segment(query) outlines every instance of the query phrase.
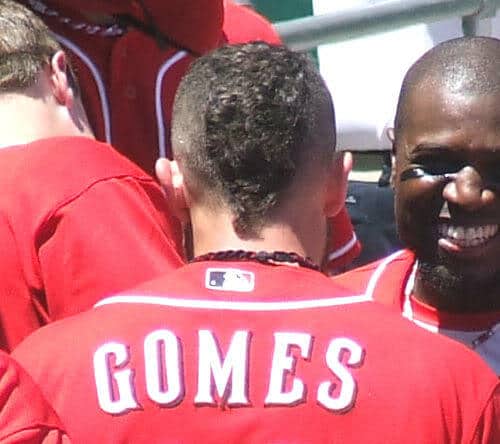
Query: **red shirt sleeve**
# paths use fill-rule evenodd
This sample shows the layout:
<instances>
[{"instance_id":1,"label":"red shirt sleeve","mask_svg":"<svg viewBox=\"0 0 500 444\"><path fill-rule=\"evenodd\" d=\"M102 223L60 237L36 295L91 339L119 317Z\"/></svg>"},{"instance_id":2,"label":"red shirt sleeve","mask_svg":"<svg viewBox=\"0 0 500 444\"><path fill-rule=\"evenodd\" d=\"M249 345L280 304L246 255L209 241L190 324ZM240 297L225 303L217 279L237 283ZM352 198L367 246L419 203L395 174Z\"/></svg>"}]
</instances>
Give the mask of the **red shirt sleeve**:
<instances>
[{"instance_id":1,"label":"red shirt sleeve","mask_svg":"<svg viewBox=\"0 0 500 444\"><path fill-rule=\"evenodd\" d=\"M43 225L38 234L40 270L45 287L45 295L50 319L55 320L87 309L103 297L135 285L180 266L182 261L178 253L180 234L173 218L169 218L164 211L164 197L159 187L151 180L140 180L131 176L104 180L93 185L69 202L59 207Z\"/></svg>"},{"instance_id":2,"label":"red shirt sleeve","mask_svg":"<svg viewBox=\"0 0 500 444\"><path fill-rule=\"evenodd\" d=\"M0 443L5 444L66 444L70 442L58 418L41 393L39 389L22 368L7 354L0 352Z\"/></svg>"}]
</instances>

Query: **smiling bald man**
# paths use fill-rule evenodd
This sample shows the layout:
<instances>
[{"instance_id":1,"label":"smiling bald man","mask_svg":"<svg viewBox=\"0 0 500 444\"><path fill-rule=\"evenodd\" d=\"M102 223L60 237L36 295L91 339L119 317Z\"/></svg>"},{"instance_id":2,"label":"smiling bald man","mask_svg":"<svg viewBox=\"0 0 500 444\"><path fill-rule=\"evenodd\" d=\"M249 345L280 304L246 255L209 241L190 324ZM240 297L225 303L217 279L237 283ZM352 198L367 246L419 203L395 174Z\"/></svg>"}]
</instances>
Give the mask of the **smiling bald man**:
<instances>
[{"instance_id":1,"label":"smiling bald man","mask_svg":"<svg viewBox=\"0 0 500 444\"><path fill-rule=\"evenodd\" d=\"M406 317L428 330L445 334L460 341L480 354L500 376L500 238L497 234L500 215L500 40L482 37L464 37L442 43L425 54L410 68L403 82L395 120L393 148L395 157L393 176L395 191L395 210L399 236L408 249L396 253L383 260L348 273L338 278L344 285L366 290L374 299L396 307Z\"/></svg>"}]
</instances>

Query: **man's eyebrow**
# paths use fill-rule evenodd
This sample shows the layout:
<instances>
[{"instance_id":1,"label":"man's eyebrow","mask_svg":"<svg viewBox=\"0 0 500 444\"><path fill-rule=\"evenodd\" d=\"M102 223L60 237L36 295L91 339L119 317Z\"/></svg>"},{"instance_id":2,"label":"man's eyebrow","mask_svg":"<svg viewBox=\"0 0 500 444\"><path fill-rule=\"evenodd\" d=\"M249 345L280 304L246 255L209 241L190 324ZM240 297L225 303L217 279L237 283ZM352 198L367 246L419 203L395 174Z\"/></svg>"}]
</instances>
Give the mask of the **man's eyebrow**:
<instances>
[{"instance_id":1,"label":"man's eyebrow","mask_svg":"<svg viewBox=\"0 0 500 444\"><path fill-rule=\"evenodd\" d=\"M448 153L457 154L461 152L469 152L470 148L462 147L458 146L441 144L437 143L428 143L424 142L415 146L411 151L410 154L431 154L438 155ZM500 145L495 147L485 147L483 148L479 147L474 149L475 152L479 154L482 153L491 153L500 154Z\"/></svg>"},{"instance_id":2,"label":"man's eyebrow","mask_svg":"<svg viewBox=\"0 0 500 444\"><path fill-rule=\"evenodd\" d=\"M417 145L416 145L412 151L413 153L430 152L434 152L438 151L441 152L450 151L451 149L452 148L445 145L433 143L422 143Z\"/></svg>"}]
</instances>

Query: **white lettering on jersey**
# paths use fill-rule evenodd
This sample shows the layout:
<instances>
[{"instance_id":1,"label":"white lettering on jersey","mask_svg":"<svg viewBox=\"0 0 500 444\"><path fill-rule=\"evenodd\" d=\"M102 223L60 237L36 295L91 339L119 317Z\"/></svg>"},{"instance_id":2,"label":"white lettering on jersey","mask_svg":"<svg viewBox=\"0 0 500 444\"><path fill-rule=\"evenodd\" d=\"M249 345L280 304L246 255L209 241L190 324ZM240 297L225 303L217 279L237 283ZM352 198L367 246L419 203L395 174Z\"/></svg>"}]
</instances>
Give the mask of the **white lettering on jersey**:
<instances>
[{"instance_id":1,"label":"white lettering on jersey","mask_svg":"<svg viewBox=\"0 0 500 444\"><path fill-rule=\"evenodd\" d=\"M312 338L310 334L303 333L274 332L275 343L272 361L270 380L268 392L265 401L265 405L294 405L305 401L306 389L304 383L298 378L292 376L292 388L288 391L284 391L287 373L294 375L297 359L292 355L290 355L290 346L299 346L301 357L305 359L310 359Z\"/></svg>"},{"instance_id":2,"label":"white lettering on jersey","mask_svg":"<svg viewBox=\"0 0 500 444\"><path fill-rule=\"evenodd\" d=\"M135 384L139 384L140 400L148 398L160 407L175 407L185 399L185 388L182 340L172 331L167 329L157 329L146 335L143 344L144 381L136 381L137 376L130 362L140 362L142 359L131 359L131 352L127 344L118 342L107 342L98 347L93 357L93 364L98 403L101 409L110 414L122 414L141 407L137 399ZM268 389L264 401L265 406L294 406L306 401L309 385L317 386L316 399L318 404L332 413L345 413L354 407L358 388L351 370L363 364L365 350L354 340L344 337L333 338L321 352L325 351L324 361L332 375L331 379L322 381L309 380L307 384L299 377L298 367L300 359L312 361L313 335L306 333L274 332L274 351L254 357L258 360L253 363L263 376L269 375ZM197 391L193 402L198 406L226 405L230 407L251 406L249 391L250 351L252 332L245 330L236 330L231 337L224 357L218 339L211 330L198 330L198 369ZM196 369L196 362L187 362L192 368ZM265 370L270 363L270 371ZM195 357L190 353L188 357ZM139 368L138 375L142 374Z\"/></svg>"},{"instance_id":3,"label":"white lettering on jersey","mask_svg":"<svg viewBox=\"0 0 500 444\"><path fill-rule=\"evenodd\" d=\"M181 346L180 341L172 331L164 329L153 331L147 335L144 341L144 355L146 386L147 393L150 399L165 407L172 407L181 402L184 395L183 378L181 364Z\"/></svg>"},{"instance_id":4,"label":"white lettering on jersey","mask_svg":"<svg viewBox=\"0 0 500 444\"><path fill-rule=\"evenodd\" d=\"M116 370L127 365L130 357L128 347L121 343L113 342L109 342L100 346L94 354L93 360L94 374L95 381L99 406L106 412L112 414L119 414L139 407L135 397L133 387L133 374L131 369ZM114 366L110 361L114 358L115 362Z\"/></svg>"},{"instance_id":5,"label":"white lettering on jersey","mask_svg":"<svg viewBox=\"0 0 500 444\"><path fill-rule=\"evenodd\" d=\"M329 381L326 381L319 384L317 394L318 403L327 409L339 413L349 411L353 406L356 398L357 390L357 383L348 369L342 363L342 356L344 352L348 352L347 364L350 366L356 366L362 364L364 355L363 348L351 339L343 337L333 339L329 344L326 354L326 362L331 371L340 380L340 390L338 396L332 398L331 393L336 389L336 384Z\"/></svg>"},{"instance_id":6,"label":"white lettering on jersey","mask_svg":"<svg viewBox=\"0 0 500 444\"><path fill-rule=\"evenodd\" d=\"M232 406L249 405L248 392L248 360L250 340L250 332L238 330L233 335L225 357L222 364L219 345L211 330L199 330L198 335L199 340L198 385L198 391L194 400L195 404L216 405L213 395L214 389L212 382L213 379L218 396L222 399L227 399L227 405ZM232 383L228 384L230 378Z\"/></svg>"}]
</instances>

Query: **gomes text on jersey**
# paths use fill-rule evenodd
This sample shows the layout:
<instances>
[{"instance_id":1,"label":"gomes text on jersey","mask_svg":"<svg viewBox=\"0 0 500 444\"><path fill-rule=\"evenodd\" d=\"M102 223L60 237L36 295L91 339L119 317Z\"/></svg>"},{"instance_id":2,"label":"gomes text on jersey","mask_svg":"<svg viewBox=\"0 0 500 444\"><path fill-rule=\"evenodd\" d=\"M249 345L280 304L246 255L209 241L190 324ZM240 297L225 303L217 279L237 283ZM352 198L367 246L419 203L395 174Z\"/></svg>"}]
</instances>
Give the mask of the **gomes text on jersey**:
<instances>
[{"instance_id":1,"label":"gomes text on jersey","mask_svg":"<svg viewBox=\"0 0 500 444\"><path fill-rule=\"evenodd\" d=\"M334 413L344 413L352 408L356 400L357 384L354 370L362 366L365 350L359 342L348 337L333 337L325 344L315 345L315 338L311 333L276 331L268 338L259 338L270 345L256 357L252 350L253 342L257 341L256 335L251 330L237 330L232 333L228 345L222 347L221 341L213 331L204 328L193 332L197 337L195 347L186 353L184 342L172 329L157 329L144 336L142 350L132 350L128 343L123 341L106 342L99 346L93 356L94 375L99 407L109 414L121 414L130 410L142 408L136 396L137 390L134 380L137 374L143 374L147 398L162 407L174 407L184 401L192 402L197 406L246 407L256 404L267 406L293 406L306 402L307 396L313 396L318 405ZM254 367L261 367L259 379L264 378L267 387L264 399L250 399L249 386L254 382L249 375L256 372ZM303 380L304 368L314 357L327 370L319 379ZM196 368L195 394L193 399L186 400L184 367ZM139 373L133 364L133 352L142 354L144 369ZM313 355L313 347L320 349Z\"/></svg>"}]
</instances>

